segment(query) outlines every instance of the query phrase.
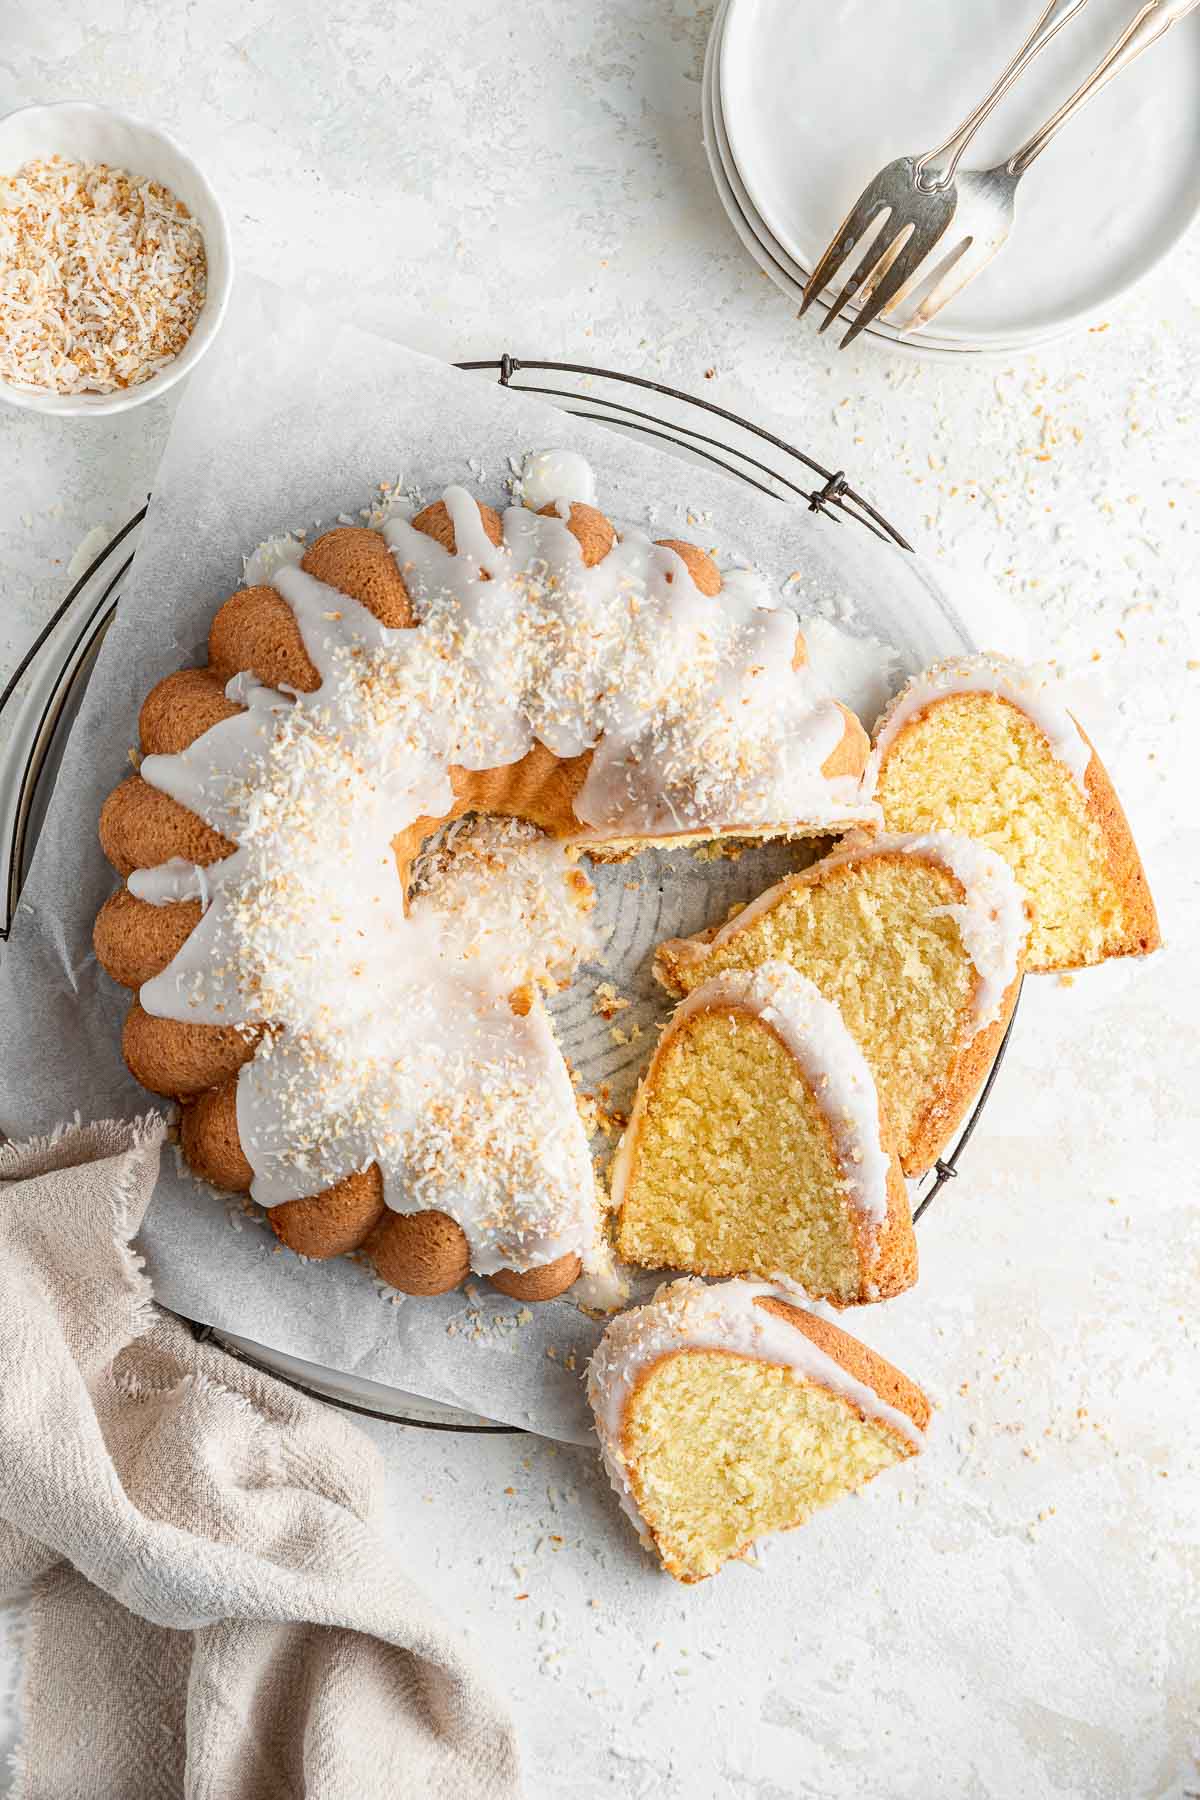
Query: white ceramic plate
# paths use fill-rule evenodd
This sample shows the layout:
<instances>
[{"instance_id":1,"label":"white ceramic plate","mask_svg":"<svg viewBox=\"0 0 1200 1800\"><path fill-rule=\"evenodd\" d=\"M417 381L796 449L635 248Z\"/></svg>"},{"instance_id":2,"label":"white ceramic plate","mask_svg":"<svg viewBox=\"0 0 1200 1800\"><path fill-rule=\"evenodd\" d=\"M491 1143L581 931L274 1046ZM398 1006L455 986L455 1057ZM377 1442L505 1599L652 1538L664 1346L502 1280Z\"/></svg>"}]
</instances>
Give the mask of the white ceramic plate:
<instances>
[{"instance_id":1,"label":"white ceramic plate","mask_svg":"<svg viewBox=\"0 0 1200 1800\"><path fill-rule=\"evenodd\" d=\"M798 308L802 300L807 271L800 267L777 242L755 210L733 161L724 127L719 88L719 49L725 8L720 9L709 42L702 88L703 137L712 175L720 199L734 229L754 261ZM929 330L908 341L883 321L867 328L865 335L885 341L904 355L936 359L982 354L974 346L945 342ZM854 317L854 309L847 309L847 322Z\"/></svg>"},{"instance_id":2,"label":"white ceramic plate","mask_svg":"<svg viewBox=\"0 0 1200 1800\"><path fill-rule=\"evenodd\" d=\"M753 206L772 236L800 268L812 268L870 175L896 155L935 147L986 90L1037 15L1036 1L926 0L916 9L900 0L828 0L818 9L808 0L728 0L719 50L720 98L730 151ZM967 346L1021 348L1081 323L1103 320L1113 301L1157 263L1200 213L1200 12L1108 86L1035 164L1019 190L1017 222L1005 251L939 315L939 340ZM971 166L994 165L1028 137L1090 70L1137 9L1131 0L1093 0L1046 50L984 126L968 153Z\"/></svg>"}]
</instances>

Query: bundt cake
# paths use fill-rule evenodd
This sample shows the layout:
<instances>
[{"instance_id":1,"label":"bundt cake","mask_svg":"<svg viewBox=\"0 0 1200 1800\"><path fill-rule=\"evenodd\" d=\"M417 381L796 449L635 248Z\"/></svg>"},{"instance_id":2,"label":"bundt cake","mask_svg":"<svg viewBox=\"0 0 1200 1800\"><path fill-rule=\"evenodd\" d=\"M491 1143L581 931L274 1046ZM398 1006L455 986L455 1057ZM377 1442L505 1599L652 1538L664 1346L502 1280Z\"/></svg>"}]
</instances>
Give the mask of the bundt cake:
<instances>
[{"instance_id":1,"label":"bundt cake","mask_svg":"<svg viewBox=\"0 0 1200 1800\"><path fill-rule=\"evenodd\" d=\"M877 725L870 776L889 831L946 830L969 835L1004 857L1029 897L1033 914L1027 968L1036 971L1064 970L1157 949L1160 941L1155 911L1140 858L1110 779L1085 732L1035 673L997 656L984 655L940 663L906 684Z\"/></svg>"},{"instance_id":2,"label":"bundt cake","mask_svg":"<svg viewBox=\"0 0 1200 1800\"><path fill-rule=\"evenodd\" d=\"M699 547L616 530L594 504L594 483L580 459L551 452L531 469L524 504L499 513L455 487L410 521L394 513L381 529L339 526L223 603L211 624L207 666L168 675L142 706L140 769L111 793L99 822L102 848L125 882L98 915L94 942L101 965L135 993L124 1039L130 1069L148 1087L183 1103L182 1150L197 1173L261 1201L281 1242L312 1258L362 1249L384 1280L412 1293L445 1292L473 1268L518 1297L546 1299L603 1264L606 1252L587 1138L542 997L580 955L590 885L573 855L621 856L649 843L824 833L879 817L859 792L869 741L856 718L816 689L795 619L748 570L723 574ZM446 859L416 862L432 834L468 813L520 828L454 842ZM471 875L451 874L472 841Z\"/></svg>"},{"instance_id":3,"label":"bundt cake","mask_svg":"<svg viewBox=\"0 0 1200 1800\"><path fill-rule=\"evenodd\" d=\"M673 992L687 995L713 978L778 960L792 964L834 1003L869 1061L906 1175L927 1171L944 1147L990 1067L1016 1000L1028 933L1028 906L1008 867L997 855L966 839L941 832L916 835L880 835L848 843L809 868L776 884L717 931L660 945L654 968L661 982Z\"/></svg>"},{"instance_id":4,"label":"bundt cake","mask_svg":"<svg viewBox=\"0 0 1200 1800\"><path fill-rule=\"evenodd\" d=\"M588 1385L604 1462L624 1510L671 1575L688 1584L708 1577L765 1535L802 1524L816 1511L920 1450L930 1413L927 1399L911 1381L867 1347L811 1311L789 1286L740 1280L711 1285L687 1277L660 1289L649 1304L624 1312L609 1324L589 1366Z\"/></svg>"},{"instance_id":5,"label":"bundt cake","mask_svg":"<svg viewBox=\"0 0 1200 1800\"><path fill-rule=\"evenodd\" d=\"M814 1296L840 1305L889 1297L916 1281L916 1247L902 1174L867 1062L835 1006L789 963L770 960L753 970L732 969L702 983L675 1011L644 1078L611 1172L617 1252L625 1262L710 1276L784 1274Z\"/></svg>"}]
</instances>

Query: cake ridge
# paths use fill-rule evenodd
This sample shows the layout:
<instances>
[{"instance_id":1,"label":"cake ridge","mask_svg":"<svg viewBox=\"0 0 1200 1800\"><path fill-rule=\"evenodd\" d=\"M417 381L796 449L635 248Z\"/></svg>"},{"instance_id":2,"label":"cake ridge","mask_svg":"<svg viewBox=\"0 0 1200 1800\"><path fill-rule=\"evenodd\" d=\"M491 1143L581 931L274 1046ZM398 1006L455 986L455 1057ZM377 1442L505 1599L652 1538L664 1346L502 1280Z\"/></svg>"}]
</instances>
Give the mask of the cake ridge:
<instances>
[{"instance_id":1,"label":"cake ridge","mask_svg":"<svg viewBox=\"0 0 1200 1800\"><path fill-rule=\"evenodd\" d=\"M562 840L597 848L614 830L637 843L665 835L829 829L876 815L857 795L866 737L840 706L817 693L797 654L798 626L747 573L729 577L717 599L699 589L680 551L632 530L615 539L606 519L569 497L539 514L515 506L500 517L454 485L413 523L393 514L380 537L352 527L325 534L296 561L282 555L260 592L281 602L292 634L272 686L217 626L225 700L236 709L173 751L144 757L139 780L219 835L227 854L190 875L177 856L130 878L136 901L203 907L181 949L140 989L143 1007L162 1018L258 1032L254 1054L237 1076L236 1128L253 1174L253 1196L272 1208L318 1195L353 1172L379 1167L389 1209L407 1215L406 1187L462 1225L478 1272L524 1271L574 1254L604 1260L592 1165L573 1090L538 994L488 951L467 958L428 915L410 917L390 844L410 826L430 826L470 809L471 773L517 767L541 743L555 756L591 755ZM552 850L563 882L571 878L561 843ZM467 1208L454 1202L456 1185L475 1196Z\"/></svg>"}]
</instances>

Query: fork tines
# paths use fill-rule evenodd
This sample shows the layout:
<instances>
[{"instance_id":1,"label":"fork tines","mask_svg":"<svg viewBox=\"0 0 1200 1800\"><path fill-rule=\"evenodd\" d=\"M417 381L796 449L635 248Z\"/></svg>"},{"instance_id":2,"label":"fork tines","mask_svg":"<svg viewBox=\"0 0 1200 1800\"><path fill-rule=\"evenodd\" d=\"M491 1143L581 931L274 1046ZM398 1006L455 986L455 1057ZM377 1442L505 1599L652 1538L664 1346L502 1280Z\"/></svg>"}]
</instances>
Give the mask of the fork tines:
<instances>
[{"instance_id":1,"label":"fork tines","mask_svg":"<svg viewBox=\"0 0 1200 1800\"><path fill-rule=\"evenodd\" d=\"M898 301L946 229L954 212L954 188L923 187L913 157L901 157L884 167L865 188L806 282L800 316L832 281L845 262L879 222L871 240L819 328L823 333L853 300L861 309L840 344L844 349L888 307Z\"/></svg>"}]
</instances>

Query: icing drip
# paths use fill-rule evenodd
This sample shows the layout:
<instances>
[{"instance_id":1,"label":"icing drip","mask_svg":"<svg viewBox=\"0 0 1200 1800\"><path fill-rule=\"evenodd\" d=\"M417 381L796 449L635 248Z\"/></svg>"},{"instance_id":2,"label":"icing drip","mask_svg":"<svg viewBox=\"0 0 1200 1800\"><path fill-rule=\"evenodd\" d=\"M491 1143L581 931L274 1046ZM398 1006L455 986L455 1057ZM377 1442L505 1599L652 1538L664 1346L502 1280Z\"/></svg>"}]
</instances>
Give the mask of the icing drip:
<instances>
[{"instance_id":1,"label":"icing drip","mask_svg":"<svg viewBox=\"0 0 1200 1800\"><path fill-rule=\"evenodd\" d=\"M943 911L956 922L963 945L979 976L972 999L970 1026L972 1035L999 1019L1004 998L1016 978L1021 951L1029 932L1030 914L1026 895L1004 860L973 840L950 833L931 833L895 839L882 834L874 841L882 848L897 847L912 855L928 855L941 862L959 881L965 890L964 901L948 905Z\"/></svg>"},{"instance_id":2,"label":"icing drip","mask_svg":"<svg viewBox=\"0 0 1200 1800\"><path fill-rule=\"evenodd\" d=\"M208 871L181 858L173 857L153 868L133 871L128 878L128 890L137 898L157 906L199 899L204 907L208 905L210 894Z\"/></svg>"},{"instance_id":3,"label":"icing drip","mask_svg":"<svg viewBox=\"0 0 1200 1800\"><path fill-rule=\"evenodd\" d=\"M596 496L595 474L584 458L576 452L560 448L529 452L523 460L519 484L520 497L525 505L535 511L561 500L595 506Z\"/></svg>"},{"instance_id":4,"label":"icing drip","mask_svg":"<svg viewBox=\"0 0 1200 1800\"><path fill-rule=\"evenodd\" d=\"M1067 767L1086 796L1086 772L1093 753L1073 718L1055 696L1047 675L987 652L973 657L942 661L908 682L887 708L876 726L874 747L864 779L865 790L873 795L882 758L902 728L930 705L953 694L974 693L1000 696L1026 715L1045 737L1053 755Z\"/></svg>"},{"instance_id":5,"label":"icing drip","mask_svg":"<svg viewBox=\"0 0 1200 1800\"><path fill-rule=\"evenodd\" d=\"M756 1304L760 1298L775 1298L807 1312L814 1310L800 1289L782 1278L774 1282L735 1280L709 1285L689 1276L660 1288L650 1303L617 1316L607 1328L588 1366L588 1390L605 1467L623 1509L641 1535L645 1529L632 1491L622 1440L627 1404L640 1375L662 1357L686 1350L717 1350L788 1368L800 1379L839 1394L866 1417L886 1425L919 1450L924 1436L908 1415L889 1405L801 1332Z\"/></svg>"},{"instance_id":6,"label":"icing drip","mask_svg":"<svg viewBox=\"0 0 1200 1800\"><path fill-rule=\"evenodd\" d=\"M934 916L949 916L956 922L964 950L979 975L972 1001L969 1033L973 1035L999 1018L1004 997L1016 977L1022 947L1028 935L1030 918L1026 896L1005 861L972 839L949 833L935 832L920 834L874 834L869 838L860 835L826 857L806 874L886 852L926 857L947 869L964 887L964 900L935 910ZM790 879L764 892L718 931L710 942L696 948L698 960L725 944L778 903L782 890L795 884Z\"/></svg>"},{"instance_id":7,"label":"icing drip","mask_svg":"<svg viewBox=\"0 0 1200 1800\"><path fill-rule=\"evenodd\" d=\"M704 983L676 1008L640 1088L631 1118L613 1163L611 1184L614 1209L621 1206L632 1171L639 1131L654 1080L655 1068L684 1022L699 1012L730 1008L753 1014L773 1029L796 1060L819 1107L828 1119L848 1198L869 1227L872 1242L887 1216L889 1159L881 1144L879 1103L875 1083L861 1050L847 1029L836 1006L822 996L814 984L786 962L770 960L752 971L726 971Z\"/></svg>"},{"instance_id":8,"label":"icing drip","mask_svg":"<svg viewBox=\"0 0 1200 1800\"><path fill-rule=\"evenodd\" d=\"M631 530L591 569L563 519L513 507L504 516L504 543L491 545L470 495L452 487L445 499L456 529L457 556L400 518L384 526L422 623L449 660L460 665L475 708L463 705L455 760L475 769L515 760L537 739L563 759L596 750L574 811L596 841L612 836L777 830L877 821L878 809L860 799L858 778L823 776L820 769L843 736L843 716L805 668L792 669L798 629L790 610L765 606L757 579L730 579L715 602L699 593L676 553Z\"/></svg>"},{"instance_id":9,"label":"icing drip","mask_svg":"<svg viewBox=\"0 0 1200 1800\"><path fill-rule=\"evenodd\" d=\"M227 689L243 708L177 755L145 757L140 774L238 845L234 854L203 872L143 871L130 890L160 901L199 895L206 911L172 963L140 990L146 1011L193 1022L267 1028L238 1079L238 1122L257 1200L268 1206L320 1192L353 1170L378 1163L388 1205L401 1212L436 1206L461 1223L477 1272L529 1268L574 1250L594 1274L603 1261L594 1178L573 1090L539 998L513 989L565 977L585 946L578 872L531 828L489 827L472 862L428 871L427 889L407 916L390 841L415 820L451 810L450 765L493 769L524 757L537 738L562 757L597 747L577 812L596 834L840 822L877 815L850 779L825 781L819 766L842 735L841 715L791 663L798 630L790 613L766 610L754 579L734 580L716 601L699 594L679 557L631 531L591 570L562 518L512 507L495 546L466 490L451 487L444 497L457 542L454 554L395 515L383 527L418 617L415 627L396 631L283 556L269 578L291 609L320 683L313 693L280 694L240 675Z\"/></svg>"}]
</instances>

